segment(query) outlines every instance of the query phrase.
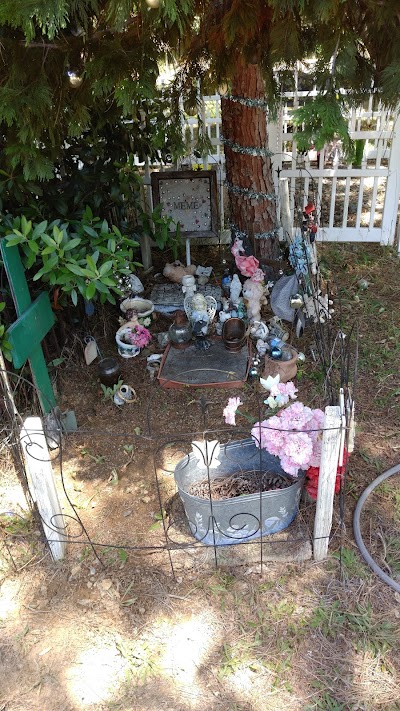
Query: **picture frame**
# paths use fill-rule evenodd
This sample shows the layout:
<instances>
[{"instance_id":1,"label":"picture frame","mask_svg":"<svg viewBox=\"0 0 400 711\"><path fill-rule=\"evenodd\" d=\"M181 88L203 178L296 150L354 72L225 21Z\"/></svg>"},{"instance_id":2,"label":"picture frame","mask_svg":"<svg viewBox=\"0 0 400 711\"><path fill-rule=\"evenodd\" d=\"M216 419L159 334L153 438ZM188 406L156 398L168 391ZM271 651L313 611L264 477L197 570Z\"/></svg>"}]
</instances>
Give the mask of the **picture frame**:
<instances>
[{"instance_id":1,"label":"picture frame","mask_svg":"<svg viewBox=\"0 0 400 711\"><path fill-rule=\"evenodd\" d=\"M162 203L162 215L171 217L175 222L179 222L181 226L181 235L183 239L189 239L213 237L218 237L218 215L217 182L216 172L212 170L195 171L186 170L182 171L160 171L151 173L151 182L154 207Z\"/></svg>"}]
</instances>

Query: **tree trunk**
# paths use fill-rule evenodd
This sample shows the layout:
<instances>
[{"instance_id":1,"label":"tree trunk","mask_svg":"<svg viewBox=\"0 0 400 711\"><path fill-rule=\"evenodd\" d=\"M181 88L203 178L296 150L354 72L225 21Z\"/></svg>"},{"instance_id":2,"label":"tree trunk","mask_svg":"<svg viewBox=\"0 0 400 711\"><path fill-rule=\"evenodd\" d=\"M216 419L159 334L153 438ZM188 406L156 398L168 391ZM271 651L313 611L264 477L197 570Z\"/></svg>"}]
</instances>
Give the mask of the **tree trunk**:
<instances>
[{"instance_id":1,"label":"tree trunk","mask_svg":"<svg viewBox=\"0 0 400 711\"><path fill-rule=\"evenodd\" d=\"M232 85L232 98L222 98L221 104L222 126L223 134L226 142L224 147L225 153L226 177L230 201L232 224L240 231L251 237L255 235L261 259L276 259L278 251L278 236L263 237L257 239L257 235L273 232L276 227L276 202L263 195L274 195L273 178L270 158L264 155L250 155L251 149L268 149L266 114L265 108L258 106L249 106L237 100L243 98L254 99L265 102L265 84L258 65L238 62L237 69ZM245 153L238 152L238 146L250 151Z\"/></svg>"}]
</instances>

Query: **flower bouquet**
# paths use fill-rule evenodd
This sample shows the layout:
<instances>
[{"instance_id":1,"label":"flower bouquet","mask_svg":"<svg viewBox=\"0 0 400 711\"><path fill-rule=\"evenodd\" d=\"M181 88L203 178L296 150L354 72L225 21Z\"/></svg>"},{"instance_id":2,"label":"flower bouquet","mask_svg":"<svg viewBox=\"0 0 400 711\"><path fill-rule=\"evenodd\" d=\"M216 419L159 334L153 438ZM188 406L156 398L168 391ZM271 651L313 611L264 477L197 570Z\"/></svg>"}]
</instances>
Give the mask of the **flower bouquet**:
<instances>
[{"instance_id":1,"label":"flower bouquet","mask_svg":"<svg viewBox=\"0 0 400 711\"><path fill-rule=\"evenodd\" d=\"M311 467L319 467L321 457L322 433L324 418L324 412L319 409L312 409L299 402L289 404L290 400L297 400L297 389L293 382L281 383L279 375L265 379L260 379L260 383L270 394L264 402L267 406L266 419L253 425L251 432L252 438L256 446L279 458L282 470L293 477L297 477L301 471L306 471ZM227 424L236 424L235 417L241 404L240 398L230 398L223 414Z\"/></svg>"}]
</instances>

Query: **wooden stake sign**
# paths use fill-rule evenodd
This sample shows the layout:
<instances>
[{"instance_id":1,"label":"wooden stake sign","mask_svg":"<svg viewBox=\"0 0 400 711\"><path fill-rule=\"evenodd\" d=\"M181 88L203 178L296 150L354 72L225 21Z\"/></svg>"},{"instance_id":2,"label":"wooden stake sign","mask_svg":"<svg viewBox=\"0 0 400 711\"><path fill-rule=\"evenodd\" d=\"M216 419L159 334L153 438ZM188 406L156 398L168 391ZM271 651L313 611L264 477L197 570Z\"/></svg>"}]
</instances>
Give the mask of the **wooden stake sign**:
<instances>
[{"instance_id":1,"label":"wooden stake sign","mask_svg":"<svg viewBox=\"0 0 400 711\"><path fill-rule=\"evenodd\" d=\"M41 345L41 341L55 323L55 318L52 311L48 294L44 292L32 303L24 270L17 245L8 248L4 238L0 243L0 248L18 318L8 329L8 339L12 347L13 364L17 368L21 368L28 359L34 383L38 390L38 394L43 413L47 413L56 405L56 401L47 369Z\"/></svg>"}]
</instances>

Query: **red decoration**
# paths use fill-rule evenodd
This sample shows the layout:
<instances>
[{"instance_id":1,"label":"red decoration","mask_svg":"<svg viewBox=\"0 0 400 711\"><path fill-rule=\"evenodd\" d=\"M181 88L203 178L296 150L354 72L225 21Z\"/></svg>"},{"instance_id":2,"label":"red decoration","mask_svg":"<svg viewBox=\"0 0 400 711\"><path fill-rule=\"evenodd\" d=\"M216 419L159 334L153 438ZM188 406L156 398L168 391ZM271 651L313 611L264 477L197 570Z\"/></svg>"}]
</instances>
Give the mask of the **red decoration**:
<instances>
[{"instance_id":1,"label":"red decoration","mask_svg":"<svg viewBox=\"0 0 400 711\"><path fill-rule=\"evenodd\" d=\"M311 215L311 213L315 211L316 208L315 207L313 203L308 203L304 209L304 213L308 214L306 215Z\"/></svg>"},{"instance_id":2,"label":"red decoration","mask_svg":"<svg viewBox=\"0 0 400 711\"><path fill-rule=\"evenodd\" d=\"M319 467L309 467L306 473L306 479L305 488L308 493L312 499L316 500L318 492L318 481L319 477L320 469ZM337 468L337 476L336 476L334 493L336 494L340 492L341 484L342 479L344 475L348 455L345 448L343 458L343 464Z\"/></svg>"}]
</instances>

